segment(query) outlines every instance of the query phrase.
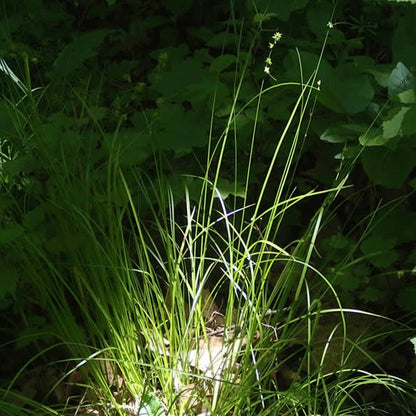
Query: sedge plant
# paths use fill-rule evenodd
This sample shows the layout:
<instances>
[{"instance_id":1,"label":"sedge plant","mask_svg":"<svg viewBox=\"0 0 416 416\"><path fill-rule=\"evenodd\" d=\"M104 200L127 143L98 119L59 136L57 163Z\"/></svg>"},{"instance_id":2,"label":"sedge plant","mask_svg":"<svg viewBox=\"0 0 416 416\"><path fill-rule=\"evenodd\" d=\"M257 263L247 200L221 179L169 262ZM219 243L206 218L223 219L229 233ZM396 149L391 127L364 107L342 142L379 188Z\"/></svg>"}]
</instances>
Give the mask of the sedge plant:
<instances>
[{"instance_id":1,"label":"sedge plant","mask_svg":"<svg viewBox=\"0 0 416 416\"><path fill-rule=\"evenodd\" d=\"M391 400L409 411L414 391L405 381L383 373L371 373L349 365L354 350L373 361L360 346L360 339L349 339L347 315L362 312L343 308L335 290L313 262L315 245L328 210L347 182L350 166L337 175L332 188L299 193L295 189L294 175L319 88L318 69L307 78L288 83L273 82L268 88L263 85L257 95L241 106L240 92L247 69L246 61L235 84L234 100L224 130L217 139L211 129L205 167L200 175L191 174L175 177L175 187L166 173L166 155L154 152L151 173L143 168L128 169L120 163L118 127L111 136L95 118L84 95L76 92L83 115L90 116L90 131L76 131L81 137L102 136L111 144L103 162L95 160L93 140L87 154L67 153L63 143L50 144L38 110L46 92L34 90L3 65L3 71L20 90L19 99L8 103L17 136L8 156L19 156L18 152L27 153L46 169L49 179L42 189L32 193L30 179L23 174L5 180L7 172L2 172L2 194L8 198L2 221L14 227L24 226L25 230L7 242L7 251L17 260L24 280L34 291L39 306L51 324L51 333L65 349L61 377L50 389L51 393L62 385L66 386L62 402L48 407L25 400L39 414L78 414L82 413L160 415L366 415L377 409L377 404L367 403L362 391L362 386L379 385L391 394ZM260 187L254 197L251 189L252 165L263 96L278 93L282 88L298 88L299 95L281 135L275 139L274 151ZM234 151L234 175L239 178L237 118L245 108L254 105L256 116L252 127L251 146L245 173L245 193L241 196L225 197L221 189L222 172L230 162L229 153ZM279 244L279 231L289 210L307 199L319 197L323 200L300 239L285 247ZM15 377L3 392L0 407L16 413ZM330 315L332 324L320 350L315 345L320 323ZM278 184L272 180L282 148L287 142L289 147ZM327 367L336 338L338 342L338 367ZM47 231L37 228L34 212L49 224ZM278 31L270 40L270 53L283 36ZM266 60L265 75L271 77L271 54ZM319 285L327 288L324 299L314 288ZM268 207L266 195L275 195Z\"/></svg>"}]
</instances>

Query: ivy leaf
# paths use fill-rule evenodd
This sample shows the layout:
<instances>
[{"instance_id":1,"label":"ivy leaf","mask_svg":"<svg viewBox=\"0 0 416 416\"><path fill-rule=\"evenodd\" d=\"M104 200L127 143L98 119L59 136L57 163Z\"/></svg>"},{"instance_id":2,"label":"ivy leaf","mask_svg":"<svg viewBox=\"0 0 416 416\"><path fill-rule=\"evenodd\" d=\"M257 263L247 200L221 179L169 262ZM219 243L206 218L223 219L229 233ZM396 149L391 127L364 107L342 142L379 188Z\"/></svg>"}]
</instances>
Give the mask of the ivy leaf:
<instances>
[{"instance_id":1,"label":"ivy leaf","mask_svg":"<svg viewBox=\"0 0 416 416\"><path fill-rule=\"evenodd\" d=\"M414 76L400 60L396 66L391 73L389 78L388 85L388 92L390 96L397 95L405 91L412 89L414 86Z\"/></svg>"}]
</instances>

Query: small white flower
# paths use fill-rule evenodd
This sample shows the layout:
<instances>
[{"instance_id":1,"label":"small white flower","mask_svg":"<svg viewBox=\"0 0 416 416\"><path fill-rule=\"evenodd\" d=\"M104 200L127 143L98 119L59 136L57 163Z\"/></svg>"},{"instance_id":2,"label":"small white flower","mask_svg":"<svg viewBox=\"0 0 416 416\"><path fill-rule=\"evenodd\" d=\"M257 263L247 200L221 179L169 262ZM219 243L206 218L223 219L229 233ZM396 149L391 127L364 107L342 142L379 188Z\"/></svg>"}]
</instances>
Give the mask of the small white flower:
<instances>
[{"instance_id":1,"label":"small white flower","mask_svg":"<svg viewBox=\"0 0 416 416\"><path fill-rule=\"evenodd\" d=\"M269 42L269 46L268 44L270 50L271 49L274 47L275 43Z\"/></svg>"},{"instance_id":2,"label":"small white flower","mask_svg":"<svg viewBox=\"0 0 416 416\"><path fill-rule=\"evenodd\" d=\"M272 38L274 42L275 43L276 43L281 40L282 36L282 33L280 32L275 32L272 37Z\"/></svg>"},{"instance_id":3,"label":"small white flower","mask_svg":"<svg viewBox=\"0 0 416 416\"><path fill-rule=\"evenodd\" d=\"M264 72L268 75L275 81L276 81L276 78L271 75L270 71L270 67L266 65L264 69Z\"/></svg>"},{"instance_id":4,"label":"small white flower","mask_svg":"<svg viewBox=\"0 0 416 416\"><path fill-rule=\"evenodd\" d=\"M333 23L329 21L327 24L327 26L329 29L333 29L334 27Z\"/></svg>"},{"instance_id":5,"label":"small white flower","mask_svg":"<svg viewBox=\"0 0 416 416\"><path fill-rule=\"evenodd\" d=\"M265 61L268 66L271 66L272 65L272 61L270 57L267 57Z\"/></svg>"}]
</instances>

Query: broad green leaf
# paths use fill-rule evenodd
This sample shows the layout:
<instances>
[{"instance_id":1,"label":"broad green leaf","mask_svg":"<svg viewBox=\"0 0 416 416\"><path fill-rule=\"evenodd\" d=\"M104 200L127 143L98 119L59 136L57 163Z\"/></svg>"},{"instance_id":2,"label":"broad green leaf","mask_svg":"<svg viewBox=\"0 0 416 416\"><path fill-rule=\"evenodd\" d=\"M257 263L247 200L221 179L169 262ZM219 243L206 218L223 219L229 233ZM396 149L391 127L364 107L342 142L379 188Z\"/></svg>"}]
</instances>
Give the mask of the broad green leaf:
<instances>
[{"instance_id":1,"label":"broad green leaf","mask_svg":"<svg viewBox=\"0 0 416 416\"><path fill-rule=\"evenodd\" d=\"M388 85L388 92L390 96L396 95L413 88L414 86L414 77L413 75L402 62L398 62L396 66L391 73L389 78Z\"/></svg>"},{"instance_id":2,"label":"broad green leaf","mask_svg":"<svg viewBox=\"0 0 416 416\"><path fill-rule=\"evenodd\" d=\"M416 40L416 7L407 7L396 21L394 34L391 42L392 58L392 62L400 62L398 61L406 62L409 66L413 66L416 61L416 51L414 38Z\"/></svg>"},{"instance_id":3,"label":"broad green leaf","mask_svg":"<svg viewBox=\"0 0 416 416\"><path fill-rule=\"evenodd\" d=\"M9 294L13 295L15 293L19 277L18 273L16 269L4 264L0 268L0 299L4 298L5 296Z\"/></svg>"},{"instance_id":4,"label":"broad green leaf","mask_svg":"<svg viewBox=\"0 0 416 416\"><path fill-rule=\"evenodd\" d=\"M401 148L393 150L383 147L367 147L362 154L362 159L363 167L367 175L375 183L390 188L400 188L408 176L416 165L416 151L408 148Z\"/></svg>"},{"instance_id":5,"label":"broad green leaf","mask_svg":"<svg viewBox=\"0 0 416 416\"><path fill-rule=\"evenodd\" d=\"M341 129L334 127L336 128L329 128L324 131L320 136L320 140L330 143L344 143L347 139L344 133Z\"/></svg>"},{"instance_id":6,"label":"broad green leaf","mask_svg":"<svg viewBox=\"0 0 416 416\"><path fill-rule=\"evenodd\" d=\"M203 106L207 111L211 111L215 100L215 108L217 109L229 103L231 99L231 92L228 84L215 80L204 79L197 83L191 84L187 88L193 108L200 108Z\"/></svg>"},{"instance_id":7,"label":"broad green leaf","mask_svg":"<svg viewBox=\"0 0 416 416\"><path fill-rule=\"evenodd\" d=\"M106 36L114 32L111 30L97 30L80 35L69 44L65 47L54 63L54 74L56 77L60 77L68 75L74 70L78 68L88 59L97 55L97 48L104 40Z\"/></svg>"},{"instance_id":8,"label":"broad green leaf","mask_svg":"<svg viewBox=\"0 0 416 416\"><path fill-rule=\"evenodd\" d=\"M398 94L398 97L401 103L403 104L407 104L412 105L416 103L415 89L410 89Z\"/></svg>"},{"instance_id":9,"label":"broad green leaf","mask_svg":"<svg viewBox=\"0 0 416 416\"><path fill-rule=\"evenodd\" d=\"M363 125L355 124L343 124L332 127L327 128L320 136L320 140L325 141L331 143L344 143L350 140L356 140L357 135L367 128Z\"/></svg>"},{"instance_id":10,"label":"broad green leaf","mask_svg":"<svg viewBox=\"0 0 416 416\"><path fill-rule=\"evenodd\" d=\"M236 60L236 56L234 55L229 54L226 54L219 56L212 61L210 67L210 71L216 72L220 72L226 69L230 66L235 64Z\"/></svg>"},{"instance_id":11,"label":"broad green leaf","mask_svg":"<svg viewBox=\"0 0 416 416\"><path fill-rule=\"evenodd\" d=\"M156 397L146 394L141 401L137 405L135 410L134 408L134 413L138 416L161 416L166 415L162 404Z\"/></svg>"},{"instance_id":12,"label":"broad green leaf","mask_svg":"<svg viewBox=\"0 0 416 416\"><path fill-rule=\"evenodd\" d=\"M105 135L103 145L105 149L109 154L113 152L112 157L117 157L121 166L131 166L136 165L144 161L152 152L152 137L148 134L139 132L134 128L126 128L119 131L116 136L112 134Z\"/></svg>"},{"instance_id":13,"label":"broad green leaf","mask_svg":"<svg viewBox=\"0 0 416 416\"><path fill-rule=\"evenodd\" d=\"M404 117L402 124L402 129L403 135L411 135L416 133L416 106L412 106L407 112Z\"/></svg>"},{"instance_id":14,"label":"broad green leaf","mask_svg":"<svg viewBox=\"0 0 416 416\"><path fill-rule=\"evenodd\" d=\"M9 105L4 102L0 102L0 134L2 139L11 139L19 135L18 131L16 128L18 118L13 110L10 105Z\"/></svg>"},{"instance_id":15,"label":"broad green leaf","mask_svg":"<svg viewBox=\"0 0 416 416\"><path fill-rule=\"evenodd\" d=\"M364 288L360 294L360 298L364 300L366 302L374 302L379 301L381 296L381 291L377 288L372 286L368 286Z\"/></svg>"},{"instance_id":16,"label":"broad green leaf","mask_svg":"<svg viewBox=\"0 0 416 416\"><path fill-rule=\"evenodd\" d=\"M13 226L5 228L0 229L0 245L5 244L6 244L15 240L22 235L23 235L24 231L23 227L16 225L17 226Z\"/></svg>"},{"instance_id":17,"label":"broad green leaf","mask_svg":"<svg viewBox=\"0 0 416 416\"><path fill-rule=\"evenodd\" d=\"M182 59L177 57L172 63L171 69L165 72L152 73L149 77L152 84L152 88L163 96L176 101L189 100L192 98L188 92L188 88L190 88L196 84L200 84L205 85L209 81L216 80L216 74L210 71L201 63L191 58L189 59ZM169 52L168 57L169 63L171 58L171 57Z\"/></svg>"},{"instance_id":18,"label":"broad green leaf","mask_svg":"<svg viewBox=\"0 0 416 416\"><path fill-rule=\"evenodd\" d=\"M402 135L402 123L405 116L409 109L408 107L401 107L397 113L390 119L383 122L383 138L388 140L394 137Z\"/></svg>"},{"instance_id":19,"label":"broad green leaf","mask_svg":"<svg viewBox=\"0 0 416 416\"><path fill-rule=\"evenodd\" d=\"M186 111L181 104L174 104L164 103L159 106L159 120L158 124L154 129L155 144L158 149L163 150L173 150L178 155L183 155L190 152L193 148L203 146L207 143L208 137L209 115L206 111Z\"/></svg>"},{"instance_id":20,"label":"broad green leaf","mask_svg":"<svg viewBox=\"0 0 416 416\"><path fill-rule=\"evenodd\" d=\"M293 0L281 2L281 1L260 0L256 0L256 8L259 10L267 10L268 13L276 13L280 20L287 21L292 13L297 10L303 9L307 4L309 0Z\"/></svg>"},{"instance_id":21,"label":"broad green leaf","mask_svg":"<svg viewBox=\"0 0 416 416\"><path fill-rule=\"evenodd\" d=\"M267 21L278 16L278 14L276 13L258 13L254 15L253 20L254 23L262 23Z\"/></svg>"},{"instance_id":22,"label":"broad green leaf","mask_svg":"<svg viewBox=\"0 0 416 416\"><path fill-rule=\"evenodd\" d=\"M381 146L385 144L389 141L389 138L384 137L380 129L370 129L370 130L359 136L359 143L363 146Z\"/></svg>"},{"instance_id":23,"label":"broad green leaf","mask_svg":"<svg viewBox=\"0 0 416 416\"><path fill-rule=\"evenodd\" d=\"M410 243L415 240L416 232L416 212L409 211L402 208L396 208L388 213L382 212L375 216L374 223L373 235L379 235L384 238L397 240L397 244Z\"/></svg>"},{"instance_id":24,"label":"broad green leaf","mask_svg":"<svg viewBox=\"0 0 416 416\"><path fill-rule=\"evenodd\" d=\"M44 220L46 213L46 203L42 203L35 208L25 214L23 218L23 222L24 226L30 229L33 229L40 225Z\"/></svg>"},{"instance_id":25,"label":"broad green leaf","mask_svg":"<svg viewBox=\"0 0 416 416\"><path fill-rule=\"evenodd\" d=\"M221 195L222 199L224 199L224 200L230 195L238 196L244 198L245 196L245 190L244 186L236 182L231 182L228 180L224 178L219 178L217 185L218 190Z\"/></svg>"},{"instance_id":26,"label":"broad green leaf","mask_svg":"<svg viewBox=\"0 0 416 416\"><path fill-rule=\"evenodd\" d=\"M367 256L367 260L372 264L377 267L387 267L393 264L397 259L398 255L394 248L396 244L396 240L392 238L385 238L379 235L374 235L364 240L360 247L361 250L364 255Z\"/></svg>"},{"instance_id":27,"label":"broad green leaf","mask_svg":"<svg viewBox=\"0 0 416 416\"><path fill-rule=\"evenodd\" d=\"M400 308L400 309L408 311L413 313L416 309L416 285L408 285L398 293L395 299L396 303Z\"/></svg>"},{"instance_id":28,"label":"broad green leaf","mask_svg":"<svg viewBox=\"0 0 416 416\"><path fill-rule=\"evenodd\" d=\"M182 14L189 10L192 4L192 0L166 0L165 2L165 6L167 10L168 11L172 14L176 16L177 15Z\"/></svg>"},{"instance_id":29,"label":"broad green leaf","mask_svg":"<svg viewBox=\"0 0 416 416\"><path fill-rule=\"evenodd\" d=\"M412 4L416 4L416 0L388 0L391 2L408 2Z\"/></svg>"},{"instance_id":30,"label":"broad green leaf","mask_svg":"<svg viewBox=\"0 0 416 416\"><path fill-rule=\"evenodd\" d=\"M378 85L379 85L384 88L387 88L391 72L389 69L382 67L382 69L381 69L377 67L376 68L371 68L366 71L367 72L373 76Z\"/></svg>"},{"instance_id":31,"label":"broad green leaf","mask_svg":"<svg viewBox=\"0 0 416 416\"><path fill-rule=\"evenodd\" d=\"M322 79L321 92L318 99L331 110L340 113L355 114L365 110L372 101L374 94L374 90L368 75L360 73L353 65L341 65L335 70L329 71L327 79Z\"/></svg>"},{"instance_id":32,"label":"broad green leaf","mask_svg":"<svg viewBox=\"0 0 416 416\"><path fill-rule=\"evenodd\" d=\"M327 24L331 19L333 11L333 6L329 3L315 3L310 2L311 4L306 10L306 20L308 24L309 29L313 32L318 39L322 39L325 35L328 29Z\"/></svg>"}]
</instances>

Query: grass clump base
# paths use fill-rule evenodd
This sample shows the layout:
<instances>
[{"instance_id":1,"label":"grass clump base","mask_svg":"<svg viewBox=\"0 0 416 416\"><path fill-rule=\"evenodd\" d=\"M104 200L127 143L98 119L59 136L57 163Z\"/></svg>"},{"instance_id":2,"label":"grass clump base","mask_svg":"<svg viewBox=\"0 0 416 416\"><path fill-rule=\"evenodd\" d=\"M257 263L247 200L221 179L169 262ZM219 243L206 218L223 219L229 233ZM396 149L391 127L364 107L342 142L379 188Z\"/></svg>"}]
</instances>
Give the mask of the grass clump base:
<instances>
[{"instance_id":1,"label":"grass clump base","mask_svg":"<svg viewBox=\"0 0 416 416\"><path fill-rule=\"evenodd\" d=\"M121 165L117 130L110 141L91 111L91 130L107 139L107 155L101 162L76 153L61 153L59 159L42 144L45 136L33 92L19 81L24 97L12 106L23 139L34 138L33 156L46 169L49 179L40 193L31 192L31 181L1 184L9 203L5 221L18 228L22 223L27 231L11 241L8 248L18 260L25 283L34 289L37 302L51 326L41 339L55 339L57 351L63 351L67 359L53 364L62 370L45 394L47 403L53 396L59 404L46 406L17 393L18 380L54 348L54 344L33 357L2 393L1 410L8 414L232 415L367 415L393 411L411 415L415 390L408 382L383 372L367 346L376 335L353 321L383 322L383 318L354 309L344 309L334 288L319 269L314 251L324 221L335 199L345 186L351 166L341 166L331 189L297 192L294 177L308 123L306 115L312 113L319 86L315 71L308 81L264 87L244 106L255 105L251 147L242 173L239 163L238 137L233 137L233 126L242 110L238 108L239 83L224 131L218 139L211 136L202 174L174 175L166 169L167 157L156 152L148 170ZM251 170L263 94L277 94L283 88L299 88L299 97L264 171L263 181L252 191ZM280 245L279 234L292 207L314 198L321 201L299 239ZM245 178L244 193L236 185L224 190L223 171ZM52 229L39 233L33 213L48 217ZM372 403L371 395L381 396L389 397L385 403ZM284 148L284 165L276 163ZM79 97L87 114L89 105Z\"/></svg>"}]
</instances>

